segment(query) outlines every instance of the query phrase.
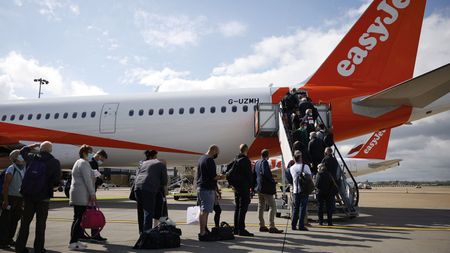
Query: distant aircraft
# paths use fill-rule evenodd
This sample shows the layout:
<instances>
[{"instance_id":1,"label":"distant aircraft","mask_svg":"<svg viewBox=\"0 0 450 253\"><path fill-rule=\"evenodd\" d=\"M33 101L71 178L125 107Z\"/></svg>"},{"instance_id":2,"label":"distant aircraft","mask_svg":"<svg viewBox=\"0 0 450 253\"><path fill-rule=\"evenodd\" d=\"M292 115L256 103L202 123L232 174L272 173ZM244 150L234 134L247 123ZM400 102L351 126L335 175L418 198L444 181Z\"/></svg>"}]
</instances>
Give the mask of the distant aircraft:
<instances>
[{"instance_id":1,"label":"distant aircraft","mask_svg":"<svg viewBox=\"0 0 450 253\"><path fill-rule=\"evenodd\" d=\"M105 167L135 166L143 157L143 150L154 149L159 151L159 157L165 159L172 166L196 165L199 156L213 143L218 144L221 150L217 163L222 165L234 158L240 143L247 143L250 148L249 155L253 160L259 157L261 149L268 148L273 156L280 154L280 144L277 135L277 106L285 94L293 87L305 92L316 104L328 127L333 127L335 140L339 141L398 126L448 110L450 106L450 64L412 79L426 1L374 0L326 60L305 84L288 87L266 87L251 89L240 89L140 94L130 96L114 95L31 100L1 101L0 106L0 149L5 161L9 151L30 142L50 141L58 145L53 149L55 155L65 167L70 167L77 158L78 145L90 144L96 149L103 148L110 154ZM269 132L266 124L274 124ZM264 105L274 105L268 109L264 109Z\"/></svg>"}]
</instances>

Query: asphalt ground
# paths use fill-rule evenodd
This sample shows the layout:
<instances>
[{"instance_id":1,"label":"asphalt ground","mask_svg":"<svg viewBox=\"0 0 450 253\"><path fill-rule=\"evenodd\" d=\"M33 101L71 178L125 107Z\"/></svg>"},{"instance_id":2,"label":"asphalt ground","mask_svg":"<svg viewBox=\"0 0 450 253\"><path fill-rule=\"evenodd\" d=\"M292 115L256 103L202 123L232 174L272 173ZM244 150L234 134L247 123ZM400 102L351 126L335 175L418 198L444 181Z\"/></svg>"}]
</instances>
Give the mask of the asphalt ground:
<instances>
[{"instance_id":1,"label":"asphalt ground","mask_svg":"<svg viewBox=\"0 0 450 253\"><path fill-rule=\"evenodd\" d=\"M254 198L247 214L247 226L249 231L255 233L255 237L237 237L235 241L201 242L197 241L198 225L186 225L186 208L195 205L195 201L187 200L174 201L172 198L168 200L170 218L176 222L183 232L181 248L168 250L152 250L156 252L236 252L240 253L255 252L281 252L284 244L284 252L450 252L450 188L440 187L425 187L421 189L409 188L377 188L361 191L360 216L353 219L335 219L335 227L319 226L314 221L309 231L290 231L287 219L275 218L278 229L288 230L285 234L259 233L256 198ZM107 219L107 225L101 235L109 239L105 244L88 243L88 252L143 252L131 249L138 237L135 202L127 200L129 189L119 188L107 191L103 190L98 191L99 204ZM47 224L45 248L50 252L68 252L68 247L73 210L59 192L58 197L52 201ZM225 192L221 205L223 210L221 219L232 224L234 206L231 192ZM34 223L27 246L32 248L34 236ZM208 221L213 222L212 217Z\"/></svg>"}]
</instances>

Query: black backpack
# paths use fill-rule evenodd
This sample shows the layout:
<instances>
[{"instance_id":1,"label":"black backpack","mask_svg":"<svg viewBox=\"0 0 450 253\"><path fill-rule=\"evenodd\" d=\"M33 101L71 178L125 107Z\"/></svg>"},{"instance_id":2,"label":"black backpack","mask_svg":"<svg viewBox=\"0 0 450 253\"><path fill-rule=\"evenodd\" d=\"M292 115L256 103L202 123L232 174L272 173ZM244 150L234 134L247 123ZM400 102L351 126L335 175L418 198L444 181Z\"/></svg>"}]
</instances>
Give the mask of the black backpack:
<instances>
[{"instance_id":1,"label":"black backpack","mask_svg":"<svg viewBox=\"0 0 450 253\"><path fill-rule=\"evenodd\" d=\"M44 161L42 161L39 155L27 167L23 178L20 193L25 197L30 198L34 200L40 200L48 198L50 189L49 185L49 181L47 175L47 167Z\"/></svg>"},{"instance_id":2,"label":"black backpack","mask_svg":"<svg viewBox=\"0 0 450 253\"><path fill-rule=\"evenodd\" d=\"M182 233L181 230L172 225L164 224L164 223L154 228L148 233L144 232L141 234L133 249L161 249L176 248L180 247L180 237Z\"/></svg>"},{"instance_id":3,"label":"black backpack","mask_svg":"<svg viewBox=\"0 0 450 253\"><path fill-rule=\"evenodd\" d=\"M304 168L305 164L303 164L302 167L301 171L298 174L297 187L297 189L299 185L301 190L300 193L300 194L305 195L309 195L313 192L315 187L314 184L311 174L304 173Z\"/></svg>"},{"instance_id":4,"label":"black backpack","mask_svg":"<svg viewBox=\"0 0 450 253\"><path fill-rule=\"evenodd\" d=\"M238 169L239 171L239 163L240 159L234 159L234 160L227 164L227 168L225 173L226 179L231 186L235 186L238 184L239 180Z\"/></svg>"}]
</instances>

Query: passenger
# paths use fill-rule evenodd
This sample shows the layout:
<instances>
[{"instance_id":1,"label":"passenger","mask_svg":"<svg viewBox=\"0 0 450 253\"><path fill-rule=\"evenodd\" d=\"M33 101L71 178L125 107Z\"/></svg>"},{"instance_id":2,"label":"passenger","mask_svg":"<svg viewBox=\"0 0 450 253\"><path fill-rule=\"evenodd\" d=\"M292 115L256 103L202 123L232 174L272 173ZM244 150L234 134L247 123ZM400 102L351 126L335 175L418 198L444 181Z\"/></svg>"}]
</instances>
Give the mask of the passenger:
<instances>
[{"instance_id":1,"label":"passenger","mask_svg":"<svg viewBox=\"0 0 450 253\"><path fill-rule=\"evenodd\" d=\"M135 181L135 195L138 205L142 206L143 212L143 220L142 229L143 233L149 233L153 227L153 219L156 218L157 214L161 215L163 207L163 197L161 193L168 182L167 168L165 164L156 159L157 151L153 150L149 152L149 159L143 162L137 173Z\"/></svg>"},{"instance_id":2,"label":"passenger","mask_svg":"<svg viewBox=\"0 0 450 253\"><path fill-rule=\"evenodd\" d=\"M25 173L22 183L21 191L24 201L24 208L21 220L21 224L18 237L16 242L15 251L18 253L28 252L26 246L29 234L29 228L35 214L36 214L36 221L34 247L34 252L46 252L44 247L45 243L45 232L50 200L53 196L53 188L60 184L61 173L60 162L51 155L53 143L46 141L40 144L33 144L22 148L20 153L25 161L27 170ZM35 169L37 167L44 168L45 173L28 176L27 171L32 171L31 168ZM30 154L30 150L40 146L39 154ZM40 178L33 182L32 178Z\"/></svg>"},{"instance_id":3,"label":"passenger","mask_svg":"<svg viewBox=\"0 0 450 253\"><path fill-rule=\"evenodd\" d=\"M95 180L95 175L89 162L93 156L93 150L91 146L86 145L82 145L79 150L79 159L74 164L72 170L72 177L70 191L69 203L74 209L73 222L71 228L71 235L68 248L71 250L83 250L87 248L86 244L79 241L83 237L84 231L81 227L81 221L84 213L89 205L96 205Z\"/></svg>"},{"instance_id":4,"label":"passenger","mask_svg":"<svg viewBox=\"0 0 450 253\"><path fill-rule=\"evenodd\" d=\"M324 157L321 163L325 166L327 171L332 175L335 182L338 182L339 180L339 172L338 174L339 168L339 164L337 160L333 155L333 150L331 147L327 147L325 148Z\"/></svg>"},{"instance_id":5,"label":"passenger","mask_svg":"<svg viewBox=\"0 0 450 253\"><path fill-rule=\"evenodd\" d=\"M330 147L334 146L334 139L333 130L331 127L330 130L329 128L324 136L324 139L323 139L326 146L326 147Z\"/></svg>"},{"instance_id":6,"label":"passenger","mask_svg":"<svg viewBox=\"0 0 450 253\"><path fill-rule=\"evenodd\" d=\"M302 122L306 123L306 125L308 133L309 135L311 132L315 132L315 121L313 117L313 111L312 109L308 109L304 112L306 113L304 117L302 118Z\"/></svg>"},{"instance_id":7,"label":"passenger","mask_svg":"<svg viewBox=\"0 0 450 253\"><path fill-rule=\"evenodd\" d=\"M99 170L99 166L101 166L108 157L107 153L102 149L101 149L97 151L93 157L89 162L94 172L95 178L95 191L97 191L98 187L102 185L103 184L102 175ZM98 230L92 228L91 233L91 238L88 239L98 242L102 242L107 241L107 238L103 238ZM83 237L85 237L84 234Z\"/></svg>"},{"instance_id":8,"label":"passenger","mask_svg":"<svg viewBox=\"0 0 450 253\"><path fill-rule=\"evenodd\" d=\"M306 194L302 194L302 190L299 182L301 173L311 174L310 167L302 162L302 155L300 151L295 151L294 155L295 165L290 167L290 171L293 178L293 199L294 205L293 210L293 214L291 226L293 231L298 229L304 231L308 231L305 225L307 209L307 205L309 196ZM296 226L299 224L299 227Z\"/></svg>"},{"instance_id":9,"label":"passenger","mask_svg":"<svg viewBox=\"0 0 450 253\"><path fill-rule=\"evenodd\" d=\"M298 106L301 113L301 117L307 116L306 115L306 110L311 109L311 113L314 108L314 106L310 101L309 102L307 97L303 97L305 98L302 98Z\"/></svg>"},{"instance_id":10,"label":"passenger","mask_svg":"<svg viewBox=\"0 0 450 253\"><path fill-rule=\"evenodd\" d=\"M6 170L3 184L2 193L3 199L1 208L3 209L0 216L0 249L7 249L15 244L13 239L16 233L17 226L23 211L23 199L20 190L25 170L25 162L23 158L20 154L20 150L14 150L9 154L9 158L12 163Z\"/></svg>"},{"instance_id":11,"label":"passenger","mask_svg":"<svg viewBox=\"0 0 450 253\"><path fill-rule=\"evenodd\" d=\"M143 224L144 216L143 209L142 205L138 202L136 198L134 197L135 201L136 199L137 207L138 229L140 235L143 231ZM157 152L158 151L151 150L147 150L144 152L145 158L145 160L143 160L139 161L139 166L135 174L137 176L139 172L139 170L142 166L144 162L148 160L155 159ZM130 190L134 191L129 194L133 194L133 196L135 196L134 189L136 180L134 180L132 189Z\"/></svg>"},{"instance_id":12,"label":"passenger","mask_svg":"<svg viewBox=\"0 0 450 253\"><path fill-rule=\"evenodd\" d=\"M300 124L300 128L293 132L292 137L293 142L299 141L307 146L310 140L309 138L309 134L307 129L307 125L305 122L301 122Z\"/></svg>"},{"instance_id":13,"label":"passenger","mask_svg":"<svg viewBox=\"0 0 450 253\"><path fill-rule=\"evenodd\" d=\"M310 135L310 139L311 139L308 145L308 149L312 164L312 170L311 170L313 175L316 175L317 171L317 167L324 157L325 144L324 143L321 139L317 138L316 133L311 131Z\"/></svg>"},{"instance_id":14,"label":"passenger","mask_svg":"<svg viewBox=\"0 0 450 253\"><path fill-rule=\"evenodd\" d=\"M318 131L316 132L317 138L322 139L320 140L324 140L324 138L326 134L327 130L326 132L326 128L324 124L322 123L321 122L318 126Z\"/></svg>"},{"instance_id":15,"label":"passenger","mask_svg":"<svg viewBox=\"0 0 450 253\"><path fill-rule=\"evenodd\" d=\"M207 232L207 228L208 216L213 210L215 199L217 183L217 180L225 178L223 176L217 175L216 170L216 165L214 161L218 156L219 152L219 149L217 145L211 145L205 155L201 156L198 162L197 177L197 186L198 198L200 202L201 213L199 218L200 228L200 232L198 235L199 241L211 241L216 239L212 234Z\"/></svg>"},{"instance_id":16,"label":"passenger","mask_svg":"<svg viewBox=\"0 0 450 253\"><path fill-rule=\"evenodd\" d=\"M250 193L250 189L252 186L252 167L251 162L247 155L248 153L248 146L245 144L240 144L240 153L237 157L237 170L238 168L237 178L241 179L234 188L235 192L235 207L234 218L235 234L242 236L255 236L246 230L245 220L249 205L251 200Z\"/></svg>"},{"instance_id":17,"label":"passenger","mask_svg":"<svg viewBox=\"0 0 450 253\"><path fill-rule=\"evenodd\" d=\"M327 212L327 220L328 226L333 226L332 220L332 216L335 202L335 198L334 197L337 192L335 185L333 181L333 177L331 173L327 169L327 167L323 164L319 164L319 168L316 180L317 195L316 195L318 202L318 214L319 224L323 226L323 208L325 204Z\"/></svg>"},{"instance_id":18,"label":"passenger","mask_svg":"<svg viewBox=\"0 0 450 253\"><path fill-rule=\"evenodd\" d=\"M276 206L274 196L276 193L276 183L271 172L270 166L268 161L269 157L269 150L265 149L261 152L262 159L258 160L255 166L254 177L256 177L256 185L255 190L258 194L258 208L260 232L278 233L282 233L284 231L276 229L274 220L276 212ZM264 212L267 204L270 209L269 214L270 228L265 227Z\"/></svg>"},{"instance_id":19,"label":"passenger","mask_svg":"<svg viewBox=\"0 0 450 253\"><path fill-rule=\"evenodd\" d=\"M294 155L295 151L300 151L302 154L302 162L306 164L310 164L311 158L310 160L308 151L307 146L300 141L296 141L293 146L293 153Z\"/></svg>"},{"instance_id":20,"label":"passenger","mask_svg":"<svg viewBox=\"0 0 450 253\"><path fill-rule=\"evenodd\" d=\"M302 118L300 114L300 111L297 107L294 111L294 114L292 114L292 130L295 130L299 128L300 126L300 122L302 122Z\"/></svg>"}]
</instances>

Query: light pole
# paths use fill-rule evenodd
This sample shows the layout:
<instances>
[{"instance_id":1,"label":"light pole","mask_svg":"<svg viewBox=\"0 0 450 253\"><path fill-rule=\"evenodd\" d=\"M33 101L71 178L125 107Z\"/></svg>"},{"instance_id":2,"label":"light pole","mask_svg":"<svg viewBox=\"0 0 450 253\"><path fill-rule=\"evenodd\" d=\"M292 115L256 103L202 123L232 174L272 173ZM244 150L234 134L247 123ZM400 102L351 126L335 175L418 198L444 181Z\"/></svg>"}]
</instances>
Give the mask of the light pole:
<instances>
[{"instance_id":1,"label":"light pole","mask_svg":"<svg viewBox=\"0 0 450 253\"><path fill-rule=\"evenodd\" d=\"M49 81L46 80L42 78L38 78L40 79L34 79L34 82L39 82L39 91L38 98L40 98L41 94L44 94L41 91L41 86L44 84L49 84Z\"/></svg>"}]
</instances>

